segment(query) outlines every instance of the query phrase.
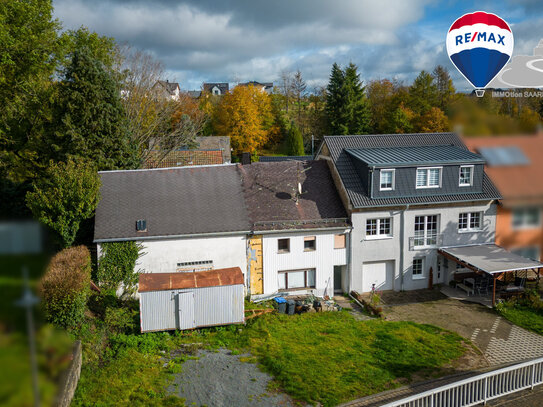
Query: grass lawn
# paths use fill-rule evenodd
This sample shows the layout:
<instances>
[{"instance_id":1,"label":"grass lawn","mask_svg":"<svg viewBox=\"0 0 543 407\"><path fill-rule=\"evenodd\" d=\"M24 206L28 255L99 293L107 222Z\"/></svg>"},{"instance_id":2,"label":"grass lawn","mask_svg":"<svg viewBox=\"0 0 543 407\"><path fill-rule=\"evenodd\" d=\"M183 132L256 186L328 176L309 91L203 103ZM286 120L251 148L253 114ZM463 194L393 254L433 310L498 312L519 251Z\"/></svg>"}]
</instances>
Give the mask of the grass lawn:
<instances>
[{"instance_id":1,"label":"grass lawn","mask_svg":"<svg viewBox=\"0 0 543 407\"><path fill-rule=\"evenodd\" d=\"M408 382L413 373L432 372L461 356L465 349L461 336L434 327L407 322L388 322L379 320L357 321L345 311L292 316L269 314L252 320L246 327L234 326L183 332L118 335L111 337L104 360L85 364L73 405L183 405L183 400L163 393L174 372L182 367L183 358L166 363L165 354L183 344L204 343L207 348L227 347L238 352L250 351L263 369L275 377L275 385L296 399L312 403L319 402L327 406L400 386Z\"/></svg>"},{"instance_id":2,"label":"grass lawn","mask_svg":"<svg viewBox=\"0 0 543 407\"><path fill-rule=\"evenodd\" d=\"M523 328L534 332L543 336L543 312L535 310L529 307L518 305L505 305L497 308L498 313L513 323Z\"/></svg>"}]
</instances>

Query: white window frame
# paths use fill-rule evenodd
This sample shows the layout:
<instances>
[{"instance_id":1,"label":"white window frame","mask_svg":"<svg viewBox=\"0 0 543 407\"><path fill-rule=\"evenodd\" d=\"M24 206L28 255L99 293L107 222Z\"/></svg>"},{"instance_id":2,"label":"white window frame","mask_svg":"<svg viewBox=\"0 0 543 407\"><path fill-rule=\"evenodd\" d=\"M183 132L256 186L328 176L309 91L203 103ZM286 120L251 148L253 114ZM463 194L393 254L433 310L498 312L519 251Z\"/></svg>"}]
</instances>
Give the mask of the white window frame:
<instances>
[{"instance_id":1,"label":"white window frame","mask_svg":"<svg viewBox=\"0 0 543 407\"><path fill-rule=\"evenodd\" d=\"M278 270L278 291L283 292L303 290L308 290L315 289L317 280L316 268L308 268L304 269L284 270ZM304 287L290 288L288 286L288 273L296 273L298 272L304 272ZM308 284L309 280L308 272L314 272L314 285L312 286ZM279 278L285 278L285 288L279 288L280 286Z\"/></svg>"},{"instance_id":2,"label":"white window frame","mask_svg":"<svg viewBox=\"0 0 543 407\"><path fill-rule=\"evenodd\" d=\"M415 181L416 189L430 189L441 188L442 186L442 181L443 167L420 167L416 169L416 177ZM439 182L437 186L433 185L429 185L430 178L429 175L429 171L435 169L439 170ZM419 171L425 171L427 172L426 179L426 185L424 186L418 186L417 182L418 174Z\"/></svg>"},{"instance_id":3,"label":"white window frame","mask_svg":"<svg viewBox=\"0 0 543 407\"><path fill-rule=\"evenodd\" d=\"M423 245L418 245L412 244L416 249L427 248L432 248L437 247L439 238L440 224L440 214L435 214L433 215L419 215L415 216L414 231L414 241L423 239L424 243ZM422 236L417 236L416 223L416 217L420 217L424 218L424 232ZM436 224L435 235L429 234L428 223L428 218L436 216ZM435 244L428 244L428 241L433 238L434 238L436 242Z\"/></svg>"},{"instance_id":4,"label":"white window frame","mask_svg":"<svg viewBox=\"0 0 543 407\"><path fill-rule=\"evenodd\" d=\"M380 191L391 191L395 189L395 169L381 169L380 172ZM392 175L391 187L382 188L382 174L386 172L390 172Z\"/></svg>"},{"instance_id":5,"label":"white window frame","mask_svg":"<svg viewBox=\"0 0 543 407\"><path fill-rule=\"evenodd\" d=\"M368 240L389 239L393 237L393 218L391 217L383 217L379 218L370 218L366 219L366 240ZM381 221L385 219L388 219L390 222L390 233L388 234L381 234ZM376 221L376 230L377 234L373 235L368 235L368 222L371 221Z\"/></svg>"},{"instance_id":6,"label":"white window frame","mask_svg":"<svg viewBox=\"0 0 543 407\"><path fill-rule=\"evenodd\" d=\"M424 271L425 263L425 258L423 257L414 257L411 266L411 275L413 280L421 280L426 278ZM419 274L415 274L414 271L414 262L420 260L421 264L421 273Z\"/></svg>"},{"instance_id":7,"label":"white window frame","mask_svg":"<svg viewBox=\"0 0 543 407\"><path fill-rule=\"evenodd\" d=\"M542 224L542 212L541 208L533 207L524 207L520 208L513 208L511 212L511 225L513 230L517 230L536 229L540 228ZM538 224L528 224L525 222L526 218L526 212L533 209L538 210ZM515 225L515 211L521 211L523 212L522 216L523 220L523 224Z\"/></svg>"},{"instance_id":8,"label":"white window frame","mask_svg":"<svg viewBox=\"0 0 543 407\"><path fill-rule=\"evenodd\" d=\"M483 225L484 213L480 211L475 211L473 212L465 212L459 213L458 226L458 232L460 233L481 232L483 229ZM472 228L471 226L471 222L472 216L475 214L479 214L479 224L480 224L478 228ZM460 228L460 217L463 215L467 215L467 228Z\"/></svg>"},{"instance_id":9,"label":"white window frame","mask_svg":"<svg viewBox=\"0 0 543 407\"><path fill-rule=\"evenodd\" d=\"M473 186L474 172L474 165L463 165L465 166L460 166L459 171L459 187L468 187ZM470 170L470 178L469 183L462 183L461 181L461 177L462 169L465 168L469 168Z\"/></svg>"}]
</instances>

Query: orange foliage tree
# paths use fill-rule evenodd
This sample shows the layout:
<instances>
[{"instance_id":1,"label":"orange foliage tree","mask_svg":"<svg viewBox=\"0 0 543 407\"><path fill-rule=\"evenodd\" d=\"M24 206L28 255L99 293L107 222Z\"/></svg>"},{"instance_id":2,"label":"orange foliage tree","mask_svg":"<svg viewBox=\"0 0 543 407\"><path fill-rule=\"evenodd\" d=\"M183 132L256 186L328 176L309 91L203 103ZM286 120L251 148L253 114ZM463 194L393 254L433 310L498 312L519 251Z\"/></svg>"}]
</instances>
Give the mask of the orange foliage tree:
<instances>
[{"instance_id":1,"label":"orange foliage tree","mask_svg":"<svg viewBox=\"0 0 543 407\"><path fill-rule=\"evenodd\" d=\"M270 95L250 85L248 86L236 86L233 91L223 96L213 113L213 127L215 135L220 136L229 136L231 141L231 146L235 154L239 155L243 152L255 153L272 137L280 130L274 124L271 101Z\"/></svg>"}]
</instances>

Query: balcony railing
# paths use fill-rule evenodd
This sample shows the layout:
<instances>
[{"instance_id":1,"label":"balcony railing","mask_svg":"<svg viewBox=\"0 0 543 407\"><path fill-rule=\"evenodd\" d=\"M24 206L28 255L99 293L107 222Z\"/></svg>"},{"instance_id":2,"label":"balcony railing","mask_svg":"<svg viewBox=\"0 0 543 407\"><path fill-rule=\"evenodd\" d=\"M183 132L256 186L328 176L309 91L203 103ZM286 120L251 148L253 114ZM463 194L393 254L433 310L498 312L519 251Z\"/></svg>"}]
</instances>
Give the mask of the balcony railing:
<instances>
[{"instance_id":1,"label":"balcony railing","mask_svg":"<svg viewBox=\"0 0 543 407\"><path fill-rule=\"evenodd\" d=\"M442 245L443 235L437 234L429 234L425 236L415 236L409 238L409 251L431 248L435 248Z\"/></svg>"}]
</instances>

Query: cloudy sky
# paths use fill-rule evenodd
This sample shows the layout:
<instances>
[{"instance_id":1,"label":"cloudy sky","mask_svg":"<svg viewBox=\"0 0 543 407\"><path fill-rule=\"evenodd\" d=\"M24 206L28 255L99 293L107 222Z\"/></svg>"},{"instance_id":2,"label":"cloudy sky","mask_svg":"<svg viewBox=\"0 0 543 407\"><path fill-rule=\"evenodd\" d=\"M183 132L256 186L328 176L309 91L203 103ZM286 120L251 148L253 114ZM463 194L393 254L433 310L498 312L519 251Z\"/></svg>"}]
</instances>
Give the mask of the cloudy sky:
<instances>
[{"instance_id":1,"label":"cloudy sky","mask_svg":"<svg viewBox=\"0 0 543 407\"><path fill-rule=\"evenodd\" d=\"M333 62L345 64L351 61L358 65L363 80L395 78L409 82L422 70L431 70L439 63L450 69L457 89L467 90L471 87L457 72L445 53L445 36L452 22L464 13L481 10L498 14L512 26L515 39L515 55L532 55L532 50L543 36L543 0L531 0L490 1L418 0L145 0L53 0L56 16L67 30L84 25L100 34L114 37L119 41L151 52L164 63L170 80L179 81L182 89L198 89L203 81L210 82L277 81L282 71L301 70L310 88L325 85Z\"/></svg>"}]
</instances>

